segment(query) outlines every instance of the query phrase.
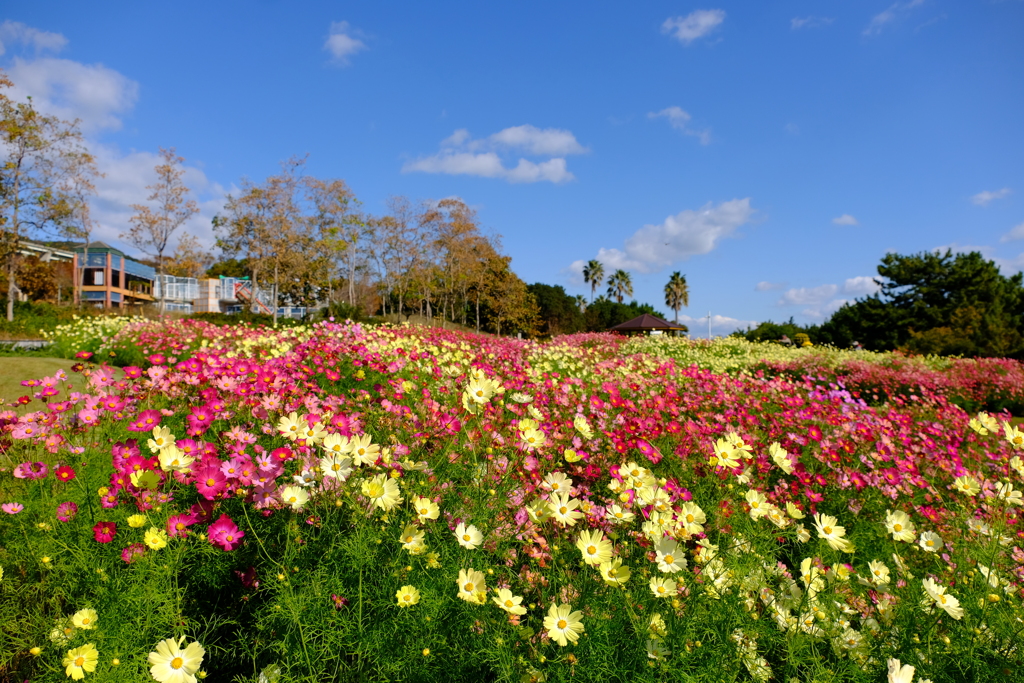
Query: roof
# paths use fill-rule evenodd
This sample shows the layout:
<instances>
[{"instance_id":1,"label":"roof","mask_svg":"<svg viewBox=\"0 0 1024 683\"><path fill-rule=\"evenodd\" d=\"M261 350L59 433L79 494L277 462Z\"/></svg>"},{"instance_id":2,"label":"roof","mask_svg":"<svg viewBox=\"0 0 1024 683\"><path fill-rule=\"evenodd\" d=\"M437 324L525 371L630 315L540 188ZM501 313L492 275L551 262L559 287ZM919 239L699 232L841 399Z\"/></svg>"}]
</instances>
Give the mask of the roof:
<instances>
[{"instance_id":1,"label":"roof","mask_svg":"<svg viewBox=\"0 0 1024 683\"><path fill-rule=\"evenodd\" d=\"M683 330L688 329L683 326L668 322L650 314L646 313L636 318L619 324L609 329L615 331L650 330Z\"/></svg>"},{"instance_id":2,"label":"roof","mask_svg":"<svg viewBox=\"0 0 1024 683\"><path fill-rule=\"evenodd\" d=\"M131 258L118 249L111 246L101 241L94 241L87 244L78 244L73 250L79 253L84 253L86 246L90 252L103 253L108 252L120 256Z\"/></svg>"}]
</instances>

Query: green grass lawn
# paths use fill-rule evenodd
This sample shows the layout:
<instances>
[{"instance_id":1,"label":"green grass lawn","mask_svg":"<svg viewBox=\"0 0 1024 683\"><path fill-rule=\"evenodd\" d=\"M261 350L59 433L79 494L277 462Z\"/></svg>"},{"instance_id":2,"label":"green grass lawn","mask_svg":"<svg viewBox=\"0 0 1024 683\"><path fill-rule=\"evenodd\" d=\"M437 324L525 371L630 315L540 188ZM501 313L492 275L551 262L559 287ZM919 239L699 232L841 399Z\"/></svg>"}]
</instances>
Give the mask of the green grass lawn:
<instances>
[{"instance_id":1,"label":"green grass lawn","mask_svg":"<svg viewBox=\"0 0 1024 683\"><path fill-rule=\"evenodd\" d=\"M84 386L84 380L71 372L70 368L77 361L68 359L28 356L9 356L0 358L0 398L6 402L15 401L19 396L30 395L34 392L33 388L21 386L21 381L29 379L37 379L52 375L62 368L67 374L76 380L72 380L78 389ZM19 407L19 412L26 410L37 410L44 406L35 399L27 406Z\"/></svg>"}]
</instances>

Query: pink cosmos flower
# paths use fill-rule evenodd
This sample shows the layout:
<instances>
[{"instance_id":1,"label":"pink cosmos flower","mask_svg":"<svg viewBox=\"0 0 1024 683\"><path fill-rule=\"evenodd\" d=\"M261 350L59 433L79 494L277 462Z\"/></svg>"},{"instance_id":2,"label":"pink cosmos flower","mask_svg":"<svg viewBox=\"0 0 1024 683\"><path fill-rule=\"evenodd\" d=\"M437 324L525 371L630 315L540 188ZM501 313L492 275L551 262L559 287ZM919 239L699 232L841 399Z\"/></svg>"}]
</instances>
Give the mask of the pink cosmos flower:
<instances>
[{"instance_id":1,"label":"pink cosmos flower","mask_svg":"<svg viewBox=\"0 0 1024 683\"><path fill-rule=\"evenodd\" d=\"M42 479L46 477L49 471L47 465L42 462L26 462L15 467L13 474L16 478L27 479Z\"/></svg>"},{"instance_id":2,"label":"pink cosmos flower","mask_svg":"<svg viewBox=\"0 0 1024 683\"><path fill-rule=\"evenodd\" d=\"M11 515L17 514L24 510L24 506L21 504L16 502L12 502L3 504L0 508L4 512Z\"/></svg>"},{"instance_id":3,"label":"pink cosmos flower","mask_svg":"<svg viewBox=\"0 0 1024 683\"><path fill-rule=\"evenodd\" d=\"M192 525L196 522L196 518L189 514L177 514L170 517L167 522L166 526L169 536L173 538L186 538L188 534L188 527Z\"/></svg>"},{"instance_id":4,"label":"pink cosmos flower","mask_svg":"<svg viewBox=\"0 0 1024 683\"><path fill-rule=\"evenodd\" d=\"M69 522L77 515L78 509L77 505L73 502L67 501L58 505L56 511L56 516L59 521L64 522Z\"/></svg>"},{"instance_id":5,"label":"pink cosmos flower","mask_svg":"<svg viewBox=\"0 0 1024 683\"><path fill-rule=\"evenodd\" d=\"M197 491L207 500L214 500L226 490L227 486L227 478L221 470L219 465L210 464L202 467L195 473L195 482Z\"/></svg>"},{"instance_id":6,"label":"pink cosmos flower","mask_svg":"<svg viewBox=\"0 0 1024 683\"><path fill-rule=\"evenodd\" d=\"M126 563L131 564L144 555L146 551L146 546L141 543L133 543L126 547L121 554L121 559Z\"/></svg>"},{"instance_id":7,"label":"pink cosmos flower","mask_svg":"<svg viewBox=\"0 0 1024 683\"><path fill-rule=\"evenodd\" d=\"M95 355L91 352L82 350L76 353L75 356L76 359L87 360L91 359Z\"/></svg>"},{"instance_id":8,"label":"pink cosmos flower","mask_svg":"<svg viewBox=\"0 0 1024 683\"><path fill-rule=\"evenodd\" d=\"M122 368L123 373L126 378L132 379L136 379L142 377L142 369L138 367L134 366L129 366Z\"/></svg>"},{"instance_id":9,"label":"pink cosmos flower","mask_svg":"<svg viewBox=\"0 0 1024 683\"><path fill-rule=\"evenodd\" d=\"M214 546L226 551L232 551L240 545L242 539L245 535L227 515L222 513L216 522L210 525L208 532L208 536L210 541Z\"/></svg>"}]
</instances>

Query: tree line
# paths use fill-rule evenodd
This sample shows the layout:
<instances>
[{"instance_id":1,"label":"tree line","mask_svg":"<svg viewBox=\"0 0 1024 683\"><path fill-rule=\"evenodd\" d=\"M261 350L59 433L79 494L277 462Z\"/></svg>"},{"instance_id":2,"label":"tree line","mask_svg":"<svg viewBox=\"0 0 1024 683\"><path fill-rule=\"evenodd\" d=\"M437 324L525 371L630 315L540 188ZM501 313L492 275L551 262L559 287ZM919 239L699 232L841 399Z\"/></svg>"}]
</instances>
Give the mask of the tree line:
<instances>
[{"instance_id":1,"label":"tree line","mask_svg":"<svg viewBox=\"0 0 1024 683\"><path fill-rule=\"evenodd\" d=\"M879 291L844 305L820 325L802 327L792 322L778 324L770 321L737 334L752 340L778 340L784 335L793 340L798 333L807 334L811 342L842 347L860 346L875 351L903 350L910 353L925 354L1024 358L1024 274L1004 276L996 263L977 252L955 253L948 249L944 252L936 251L905 255L890 253L883 257L877 269Z\"/></svg>"}]
</instances>

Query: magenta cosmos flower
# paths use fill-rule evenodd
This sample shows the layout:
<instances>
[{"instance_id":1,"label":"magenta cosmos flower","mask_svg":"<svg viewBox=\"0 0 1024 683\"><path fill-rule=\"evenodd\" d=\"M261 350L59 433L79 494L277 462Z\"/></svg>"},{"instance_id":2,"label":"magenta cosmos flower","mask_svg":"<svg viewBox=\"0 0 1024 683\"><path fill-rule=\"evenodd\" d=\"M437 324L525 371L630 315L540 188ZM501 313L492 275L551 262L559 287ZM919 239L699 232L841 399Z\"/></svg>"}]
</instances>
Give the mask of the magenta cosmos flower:
<instances>
[{"instance_id":1,"label":"magenta cosmos flower","mask_svg":"<svg viewBox=\"0 0 1024 683\"><path fill-rule=\"evenodd\" d=\"M222 514L209 528L208 535L210 541L214 546L226 551L230 551L236 549L245 535L237 526L226 514Z\"/></svg>"},{"instance_id":2,"label":"magenta cosmos flower","mask_svg":"<svg viewBox=\"0 0 1024 683\"><path fill-rule=\"evenodd\" d=\"M130 564L132 563L145 554L146 550L146 546L141 543L133 543L125 548L121 553L121 557L124 562Z\"/></svg>"},{"instance_id":3,"label":"magenta cosmos flower","mask_svg":"<svg viewBox=\"0 0 1024 683\"><path fill-rule=\"evenodd\" d=\"M97 542L104 543L110 543L116 535L116 524L113 522L98 522L93 528L94 537Z\"/></svg>"},{"instance_id":4,"label":"magenta cosmos flower","mask_svg":"<svg viewBox=\"0 0 1024 683\"><path fill-rule=\"evenodd\" d=\"M49 471L47 465L42 462L26 462L15 467L13 474L16 478L29 479L41 479L46 477Z\"/></svg>"},{"instance_id":5,"label":"magenta cosmos flower","mask_svg":"<svg viewBox=\"0 0 1024 683\"><path fill-rule=\"evenodd\" d=\"M69 522L77 515L78 507L74 502L66 501L58 505L56 511L56 516L59 521L64 522Z\"/></svg>"}]
</instances>

